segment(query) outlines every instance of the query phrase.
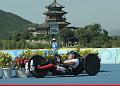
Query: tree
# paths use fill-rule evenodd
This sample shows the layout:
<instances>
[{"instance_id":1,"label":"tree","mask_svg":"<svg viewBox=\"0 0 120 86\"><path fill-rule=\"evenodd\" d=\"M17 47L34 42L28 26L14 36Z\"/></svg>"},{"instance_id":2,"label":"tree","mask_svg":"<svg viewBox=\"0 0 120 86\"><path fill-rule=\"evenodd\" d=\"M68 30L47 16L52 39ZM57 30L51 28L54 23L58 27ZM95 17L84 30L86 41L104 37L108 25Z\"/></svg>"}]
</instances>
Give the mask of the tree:
<instances>
[{"instance_id":1,"label":"tree","mask_svg":"<svg viewBox=\"0 0 120 86\"><path fill-rule=\"evenodd\" d=\"M34 37L32 33L26 31L24 32L17 32L13 33L12 37L11 35L9 39L12 40L18 41L23 40L29 40Z\"/></svg>"},{"instance_id":2,"label":"tree","mask_svg":"<svg viewBox=\"0 0 120 86\"><path fill-rule=\"evenodd\" d=\"M84 27L82 27L77 30L76 29L75 35L78 40L79 40L79 44L83 47L103 47L108 41L109 43L109 39L108 32L104 29L102 29L100 24L93 24L91 25L87 25Z\"/></svg>"},{"instance_id":3,"label":"tree","mask_svg":"<svg viewBox=\"0 0 120 86\"><path fill-rule=\"evenodd\" d=\"M0 49L2 49L2 41L0 39Z\"/></svg>"},{"instance_id":4,"label":"tree","mask_svg":"<svg viewBox=\"0 0 120 86\"><path fill-rule=\"evenodd\" d=\"M60 39L65 42L69 42L73 40L74 36L74 32L69 29L65 28L61 30L60 31Z\"/></svg>"},{"instance_id":5,"label":"tree","mask_svg":"<svg viewBox=\"0 0 120 86\"><path fill-rule=\"evenodd\" d=\"M108 36L108 32L104 29L103 30L103 34L106 36Z\"/></svg>"}]
</instances>

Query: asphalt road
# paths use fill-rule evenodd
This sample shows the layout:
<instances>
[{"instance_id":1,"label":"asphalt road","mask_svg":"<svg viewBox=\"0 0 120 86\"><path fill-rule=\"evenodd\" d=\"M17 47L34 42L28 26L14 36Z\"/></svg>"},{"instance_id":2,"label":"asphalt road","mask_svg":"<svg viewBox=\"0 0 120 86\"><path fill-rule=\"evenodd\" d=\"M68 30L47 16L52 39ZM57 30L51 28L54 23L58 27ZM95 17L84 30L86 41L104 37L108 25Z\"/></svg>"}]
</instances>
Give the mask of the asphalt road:
<instances>
[{"instance_id":1,"label":"asphalt road","mask_svg":"<svg viewBox=\"0 0 120 86\"><path fill-rule=\"evenodd\" d=\"M47 76L44 78L36 78L32 77L26 78L20 78L12 77L14 78L4 79L0 78L0 84L120 84L120 64L114 65L107 65L103 64L105 65L101 65L101 68L99 73L95 76L89 76L86 74L81 74L77 76L72 77L74 76Z\"/></svg>"}]
</instances>

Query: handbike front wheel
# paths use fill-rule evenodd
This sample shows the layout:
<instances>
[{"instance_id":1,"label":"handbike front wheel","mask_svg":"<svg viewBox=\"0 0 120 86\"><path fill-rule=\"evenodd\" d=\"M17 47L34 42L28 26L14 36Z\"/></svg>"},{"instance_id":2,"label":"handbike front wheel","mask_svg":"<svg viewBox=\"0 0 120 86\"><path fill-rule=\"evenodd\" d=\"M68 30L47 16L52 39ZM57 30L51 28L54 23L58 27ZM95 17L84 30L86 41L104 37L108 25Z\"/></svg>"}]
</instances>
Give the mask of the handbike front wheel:
<instances>
[{"instance_id":1,"label":"handbike front wheel","mask_svg":"<svg viewBox=\"0 0 120 86\"><path fill-rule=\"evenodd\" d=\"M40 70L37 68L39 64L40 67L41 66L45 65L45 64L47 61L45 58L39 55L34 55L36 56L31 57L28 63L28 69L29 71L32 75L33 76L37 78L42 78L49 72L46 70Z\"/></svg>"}]
</instances>

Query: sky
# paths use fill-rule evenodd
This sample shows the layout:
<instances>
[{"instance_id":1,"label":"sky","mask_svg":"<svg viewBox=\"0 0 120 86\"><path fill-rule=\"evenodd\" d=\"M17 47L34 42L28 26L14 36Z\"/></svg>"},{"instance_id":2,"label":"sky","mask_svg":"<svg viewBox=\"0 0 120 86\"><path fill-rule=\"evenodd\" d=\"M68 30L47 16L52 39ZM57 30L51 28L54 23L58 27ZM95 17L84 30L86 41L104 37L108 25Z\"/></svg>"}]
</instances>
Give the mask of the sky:
<instances>
[{"instance_id":1,"label":"sky","mask_svg":"<svg viewBox=\"0 0 120 86\"><path fill-rule=\"evenodd\" d=\"M97 23L101 24L102 28L106 29L107 30L116 29L120 29L120 0L57 0L58 3L65 6L65 8L63 10L68 12L68 14L66 14L67 21L71 23L72 24L68 26L71 26L81 27L83 26L95 23ZM45 17L46 16L42 14L46 11L48 10L44 7L47 6L53 2L53 0L0 0L0 9L9 12L14 13L22 17L23 18L28 20L34 23L38 23L39 24L44 22Z\"/></svg>"}]
</instances>

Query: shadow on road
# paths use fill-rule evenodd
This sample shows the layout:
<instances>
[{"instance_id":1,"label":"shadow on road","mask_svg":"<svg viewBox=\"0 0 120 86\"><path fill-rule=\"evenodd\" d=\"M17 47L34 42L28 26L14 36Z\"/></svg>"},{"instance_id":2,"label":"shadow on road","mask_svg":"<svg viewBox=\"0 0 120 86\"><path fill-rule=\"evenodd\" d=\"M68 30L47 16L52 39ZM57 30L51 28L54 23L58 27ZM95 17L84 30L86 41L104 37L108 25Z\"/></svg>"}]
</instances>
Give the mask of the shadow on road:
<instances>
[{"instance_id":1,"label":"shadow on road","mask_svg":"<svg viewBox=\"0 0 120 86\"><path fill-rule=\"evenodd\" d=\"M98 72L111 72L113 71L101 70Z\"/></svg>"},{"instance_id":2,"label":"shadow on road","mask_svg":"<svg viewBox=\"0 0 120 86\"><path fill-rule=\"evenodd\" d=\"M61 75L49 76L44 77L47 78L52 78L65 77L84 77L89 76L86 72L85 74L85 70L84 72L78 75ZM103 70L98 71L101 72L111 72L113 71Z\"/></svg>"}]
</instances>

